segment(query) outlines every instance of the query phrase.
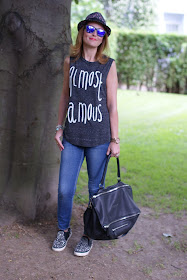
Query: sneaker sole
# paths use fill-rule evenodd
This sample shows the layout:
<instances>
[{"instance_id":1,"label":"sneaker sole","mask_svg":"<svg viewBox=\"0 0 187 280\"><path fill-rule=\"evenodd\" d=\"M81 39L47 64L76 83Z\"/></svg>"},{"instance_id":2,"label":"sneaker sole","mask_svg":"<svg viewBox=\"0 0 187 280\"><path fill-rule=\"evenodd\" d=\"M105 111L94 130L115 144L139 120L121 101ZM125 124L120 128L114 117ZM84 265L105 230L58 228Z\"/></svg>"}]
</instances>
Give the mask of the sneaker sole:
<instances>
[{"instance_id":1,"label":"sneaker sole","mask_svg":"<svg viewBox=\"0 0 187 280\"><path fill-rule=\"evenodd\" d=\"M56 252L60 252L64 250L66 248L66 244L63 248L53 248L52 246L52 250Z\"/></svg>"},{"instance_id":2,"label":"sneaker sole","mask_svg":"<svg viewBox=\"0 0 187 280\"><path fill-rule=\"evenodd\" d=\"M64 250L66 248L68 240L69 240L72 234L72 232L71 232L67 240L66 245L62 248L53 248L52 246L52 250L56 252L60 252Z\"/></svg>"},{"instance_id":3,"label":"sneaker sole","mask_svg":"<svg viewBox=\"0 0 187 280\"><path fill-rule=\"evenodd\" d=\"M92 243L90 250L87 252L82 253L80 252L75 252L74 250L74 255L77 256L83 257L88 255L90 252L93 246L93 245Z\"/></svg>"}]
</instances>

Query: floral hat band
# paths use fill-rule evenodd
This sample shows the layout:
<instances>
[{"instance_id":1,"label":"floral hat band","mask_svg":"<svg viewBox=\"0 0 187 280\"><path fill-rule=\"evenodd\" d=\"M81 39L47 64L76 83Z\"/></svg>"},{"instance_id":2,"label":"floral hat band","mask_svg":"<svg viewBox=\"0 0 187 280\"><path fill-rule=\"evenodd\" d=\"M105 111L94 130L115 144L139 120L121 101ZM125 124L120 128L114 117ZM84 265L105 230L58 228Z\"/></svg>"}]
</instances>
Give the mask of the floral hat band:
<instances>
[{"instance_id":1,"label":"floral hat band","mask_svg":"<svg viewBox=\"0 0 187 280\"><path fill-rule=\"evenodd\" d=\"M104 18L101 13L97 12L96 12L89 14L86 18L86 19L78 23L78 27L77 25L78 31L85 25L89 22L96 22L102 24L106 31L108 36L110 35L111 31L111 30L106 24L106 22Z\"/></svg>"}]
</instances>

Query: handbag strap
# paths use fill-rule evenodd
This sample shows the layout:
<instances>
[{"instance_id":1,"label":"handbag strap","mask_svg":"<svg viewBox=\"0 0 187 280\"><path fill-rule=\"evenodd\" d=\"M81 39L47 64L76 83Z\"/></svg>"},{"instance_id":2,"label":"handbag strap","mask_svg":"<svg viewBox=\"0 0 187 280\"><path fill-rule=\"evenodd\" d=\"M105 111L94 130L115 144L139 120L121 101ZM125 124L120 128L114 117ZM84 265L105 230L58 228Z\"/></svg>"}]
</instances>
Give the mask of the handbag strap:
<instances>
[{"instance_id":1,"label":"handbag strap","mask_svg":"<svg viewBox=\"0 0 187 280\"><path fill-rule=\"evenodd\" d=\"M109 154L106 161L102 177L99 187L101 188L103 187L106 174L109 161L111 157L111 154ZM116 158L117 162L117 181L120 182L121 180L120 171L120 167L119 158Z\"/></svg>"}]
</instances>

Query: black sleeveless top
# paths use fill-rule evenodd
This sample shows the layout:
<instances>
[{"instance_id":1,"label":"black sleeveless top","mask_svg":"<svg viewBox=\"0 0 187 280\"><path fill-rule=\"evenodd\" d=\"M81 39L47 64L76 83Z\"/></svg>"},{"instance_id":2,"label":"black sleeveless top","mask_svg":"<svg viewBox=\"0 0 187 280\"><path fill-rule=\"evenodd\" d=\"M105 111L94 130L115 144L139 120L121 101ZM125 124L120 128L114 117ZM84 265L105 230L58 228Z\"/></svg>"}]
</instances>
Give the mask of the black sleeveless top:
<instances>
[{"instance_id":1,"label":"black sleeveless top","mask_svg":"<svg viewBox=\"0 0 187 280\"><path fill-rule=\"evenodd\" d=\"M70 60L69 85L70 91L69 106L68 108L64 132L64 136L67 141L74 145L86 147L91 147L103 144L110 141L110 123L109 114L107 106L107 98L106 81L113 59L110 58L106 64L102 64L97 61L95 62L90 62L81 57L75 63L71 57Z\"/></svg>"}]
</instances>

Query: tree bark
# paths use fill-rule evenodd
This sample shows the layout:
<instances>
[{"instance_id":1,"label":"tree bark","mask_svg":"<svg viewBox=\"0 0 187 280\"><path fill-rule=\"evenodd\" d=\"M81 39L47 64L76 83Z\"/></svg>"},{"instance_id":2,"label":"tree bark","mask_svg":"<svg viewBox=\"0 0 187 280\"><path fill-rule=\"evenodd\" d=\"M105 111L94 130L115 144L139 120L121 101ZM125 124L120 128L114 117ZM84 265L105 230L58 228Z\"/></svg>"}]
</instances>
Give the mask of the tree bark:
<instances>
[{"instance_id":1,"label":"tree bark","mask_svg":"<svg viewBox=\"0 0 187 280\"><path fill-rule=\"evenodd\" d=\"M69 46L71 42L70 23L70 13L71 1L65 0L1 0L0 11L0 104L0 150L1 154L0 161L0 195L2 204L15 207L25 216L33 219L48 210L56 204L57 198L58 173L60 158L60 153L54 141L54 135L58 112L58 104L62 88L63 76L63 62L65 57L68 53Z\"/></svg>"}]
</instances>

